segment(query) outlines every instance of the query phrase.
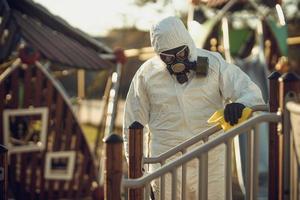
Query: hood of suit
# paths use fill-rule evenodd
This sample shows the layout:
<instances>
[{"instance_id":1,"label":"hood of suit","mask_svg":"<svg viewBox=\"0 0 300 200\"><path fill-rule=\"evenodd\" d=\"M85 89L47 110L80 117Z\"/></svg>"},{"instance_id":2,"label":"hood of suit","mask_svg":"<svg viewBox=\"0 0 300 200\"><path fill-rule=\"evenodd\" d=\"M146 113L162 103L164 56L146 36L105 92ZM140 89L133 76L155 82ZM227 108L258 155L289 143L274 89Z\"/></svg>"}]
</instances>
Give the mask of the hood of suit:
<instances>
[{"instance_id":1,"label":"hood of suit","mask_svg":"<svg viewBox=\"0 0 300 200\"><path fill-rule=\"evenodd\" d=\"M189 47L190 53L189 57L189 61L195 61L197 58L197 50L194 42L191 36L185 27L182 21L176 17L168 17L153 25L152 26L150 30L150 34L151 44L154 49L155 53L158 54L164 51L172 49L183 45L187 45Z\"/></svg>"}]
</instances>

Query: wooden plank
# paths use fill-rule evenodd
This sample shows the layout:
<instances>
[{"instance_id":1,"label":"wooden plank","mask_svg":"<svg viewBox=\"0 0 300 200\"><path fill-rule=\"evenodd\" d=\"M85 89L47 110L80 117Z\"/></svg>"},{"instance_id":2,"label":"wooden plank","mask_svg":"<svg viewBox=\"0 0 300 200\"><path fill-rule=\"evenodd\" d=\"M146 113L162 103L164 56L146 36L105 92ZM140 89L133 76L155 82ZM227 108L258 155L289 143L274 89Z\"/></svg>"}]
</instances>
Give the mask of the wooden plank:
<instances>
[{"instance_id":1,"label":"wooden plank","mask_svg":"<svg viewBox=\"0 0 300 200\"><path fill-rule=\"evenodd\" d=\"M62 132L62 122L61 124L63 117L62 119L63 109L63 100L62 96L58 93L56 99L55 113L54 128L53 144L52 148L52 152L55 152L60 150L59 148L61 140L60 139ZM54 192L55 188L54 187L57 181L54 180L52 181L53 180L49 181L48 198L49 199L53 199Z\"/></svg>"},{"instance_id":2,"label":"wooden plank","mask_svg":"<svg viewBox=\"0 0 300 200\"><path fill-rule=\"evenodd\" d=\"M53 119L51 108L53 101L53 96L55 96L55 93L53 83L50 81L52 80L47 80L46 87L46 94L42 94L47 96L46 100L45 98L46 104L46 105L48 108L49 112L48 121L47 136L45 149L42 153L41 167L42 167L41 171L41 175L40 192L39 199L45 199L46 197L45 190L45 186L48 182L45 180L44 175L45 171L44 173L45 159L46 153L48 150L49 149L48 144L49 137L51 137L52 126L51 123L52 117Z\"/></svg>"},{"instance_id":3,"label":"wooden plank","mask_svg":"<svg viewBox=\"0 0 300 200\"><path fill-rule=\"evenodd\" d=\"M65 120L66 120L64 129L63 134L65 138L65 139L62 144L61 149L61 150L68 151L72 149L70 149L71 145L70 142L71 144L72 131L72 127L73 117L71 112L69 111L71 110L67 110L66 116ZM65 185L67 189L69 189L71 181L61 181L60 189L61 188L62 188L59 192L59 197L66 197L67 195L66 191L65 190ZM65 106L67 106L66 104ZM74 177L73 178L74 180Z\"/></svg>"},{"instance_id":4,"label":"wooden plank","mask_svg":"<svg viewBox=\"0 0 300 200\"><path fill-rule=\"evenodd\" d=\"M31 153L23 153L21 154L20 167L21 167L20 180L21 187L19 191L21 197L27 196L26 192L27 186L27 170L30 165L29 159L31 162ZM28 108L31 105L33 96L32 91L33 91L32 88L33 85L31 81L33 77L32 76L32 72L31 67L27 66L29 67L25 69L24 76L24 108ZM19 77L18 79L13 79L18 82L20 81Z\"/></svg>"},{"instance_id":5,"label":"wooden plank","mask_svg":"<svg viewBox=\"0 0 300 200\"><path fill-rule=\"evenodd\" d=\"M83 163L81 163L82 168L81 169L79 177L77 181L78 181L79 188L77 190L75 199L76 198L77 200L81 196L82 188L83 190L83 185L85 184L84 180L84 176L87 170L88 158L88 148L84 148L84 141L85 141L84 137L80 131L79 132L78 131L79 135L80 136L76 136L81 139L80 140L81 144L80 145L81 148L76 150L79 151L81 150L79 149L83 149Z\"/></svg>"},{"instance_id":6,"label":"wooden plank","mask_svg":"<svg viewBox=\"0 0 300 200\"><path fill-rule=\"evenodd\" d=\"M44 77L42 72L38 69L36 71L36 80L34 88L35 86L34 106L36 107L39 107L43 105L42 98L42 91L44 88L43 89L43 84L45 77Z\"/></svg>"},{"instance_id":7,"label":"wooden plank","mask_svg":"<svg viewBox=\"0 0 300 200\"><path fill-rule=\"evenodd\" d=\"M92 182L95 181L96 181L95 174L95 170L94 166L95 166L93 158L91 156L90 151L87 152L89 152L88 159L89 157L88 162L88 167L87 172L89 173L86 173L87 177L86 183L83 186L82 191L81 193L86 196L88 196L90 192L91 194Z\"/></svg>"},{"instance_id":8,"label":"wooden plank","mask_svg":"<svg viewBox=\"0 0 300 200\"><path fill-rule=\"evenodd\" d=\"M59 93L57 96L55 112L55 133L53 142L54 142L53 146L52 151L59 151L60 149L59 150L61 140L60 139L62 133L62 129L63 111L63 99L61 95Z\"/></svg>"},{"instance_id":9,"label":"wooden plank","mask_svg":"<svg viewBox=\"0 0 300 200\"><path fill-rule=\"evenodd\" d=\"M80 158L80 152L77 151L80 149L80 142L81 144L80 138L81 140L80 134L80 130L78 130L78 126L75 120L73 120L72 127L72 138L73 136L76 140L75 143L75 147L72 147L71 145L71 149L75 150L77 155L76 156L75 162L76 162L74 170L74 178L71 180L70 185L68 189L69 189L67 194L67 198L70 199L74 198L75 195L77 190L75 188L76 184L78 184L78 179L76 179L77 172L79 171L80 167L81 166L77 165L77 162Z\"/></svg>"},{"instance_id":10,"label":"wooden plank","mask_svg":"<svg viewBox=\"0 0 300 200\"><path fill-rule=\"evenodd\" d=\"M66 130L65 135L66 133L65 149L66 150L71 150L71 143L72 135L74 134L73 131L74 131L73 128L73 124L77 122L75 121L73 116L71 112L68 112L67 115L66 129L64 130Z\"/></svg>"},{"instance_id":11,"label":"wooden plank","mask_svg":"<svg viewBox=\"0 0 300 200\"><path fill-rule=\"evenodd\" d=\"M71 129L71 125L69 121L70 121L71 117L70 113L72 112L70 110L66 103L63 103L63 112L62 114L63 116L61 121L62 125L62 130L60 135L60 139L61 141L58 148L61 150L59 151L66 151L66 138L68 134L67 132L67 128L68 126L69 130ZM58 182L58 186L59 190L57 193L57 194L59 198L63 198L64 192L64 187L67 181L63 180L61 180Z\"/></svg>"},{"instance_id":12,"label":"wooden plank","mask_svg":"<svg viewBox=\"0 0 300 200\"><path fill-rule=\"evenodd\" d=\"M13 71L11 75L11 79L8 81L12 82L10 83L11 89L10 87L12 98L9 104L9 108L17 108L18 104L18 82L14 80L17 80L18 78L18 69L17 69Z\"/></svg>"},{"instance_id":13,"label":"wooden plank","mask_svg":"<svg viewBox=\"0 0 300 200\"><path fill-rule=\"evenodd\" d=\"M37 166L41 158L40 157L41 153L38 152L30 154L30 157L32 157L32 163L30 166L31 175L29 185L30 183L30 188L29 186L30 192L30 197L31 199L35 199L36 198L37 182L40 183L41 178L42 177L38 176L38 168L42 168L42 170L44 169L43 166ZM37 69L36 74L36 81L34 85L33 86L35 87L34 98L34 107L41 107L42 105L42 96L43 84L44 77L42 73L39 69Z\"/></svg>"},{"instance_id":14,"label":"wooden plank","mask_svg":"<svg viewBox=\"0 0 300 200\"><path fill-rule=\"evenodd\" d=\"M17 69L13 71L10 78L6 80L10 82L9 84L10 86L9 90L11 90L11 99L8 103L6 108L17 108L18 104L18 82L13 80L17 80L18 78L18 71ZM21 185L15 181L18 177L17 176L17 166L16 168L17 162L17 157L15 154L11 154L13 155L10 155L10 162L9 173L11 176L12 180L14 180L14 182L12 184L12 188L14 193L16 197L19 197L19 193L16 193Z\"/></svg>"}]
</instances>

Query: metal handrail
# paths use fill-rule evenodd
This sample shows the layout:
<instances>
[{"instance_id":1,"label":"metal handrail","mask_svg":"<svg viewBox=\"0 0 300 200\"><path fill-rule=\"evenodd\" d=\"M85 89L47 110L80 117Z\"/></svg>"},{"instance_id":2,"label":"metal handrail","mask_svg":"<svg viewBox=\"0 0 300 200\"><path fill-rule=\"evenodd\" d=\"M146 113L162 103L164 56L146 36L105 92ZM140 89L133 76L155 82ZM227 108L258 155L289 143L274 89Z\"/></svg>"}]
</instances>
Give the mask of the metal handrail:
<instances>
[{"instance_id":1,"label":"metal handrail","mask_svg":"<svg viewBox=\"0 0 300 200\"><path fill-rule=\"evenodd\" d=\"M190 152L170 162L158 169L149 174L146 174L145 176L135 179L129 179L123 178L122 185L127 188L137 188L145 185L155 179L162 176L171 171L175 168L177 168L193 159L198 158L201 154L206 153L211 149L221 144L225 143L234 137L240 134L250 130L254 126L260 123L265 122L278 122L281 120L281 116L279 114L271 113L262 113L252 118L247 121L240 124L228 131L218 136L212 140L196 148Z\"/></svg>"},{"instance_id":2,"label":"metal handrail","mask_svg":"<svg viewBox=\"0 0 300 200\"><path fill-rule=\"evenodd\" d=\"M185 149L198 142L210 136L218 131L219 131L222 129L219 125L215 125L210 128L185 141L161 154L157 156L151 157L145 157L143 161L144 161L144 164L150 164L159 163L169 158L179 152L183 152Z\"/></svg>"},{"instance_id":3,"label":"metal handrail","mask_svg":"<svg viewBox=\"0 0 300 200\"><path fill-rule=\"evenodd\" d=\"M176 154L180 152L183 153L184 153L187 148L202 140L204 140L213 134L221 130L221 128L219 125L215 125L211 127L200 133L189 139L170 149L165 152L164 152L157 156L149 157L144 157L143 162L144 164L148 164L161 163L165 160ZM254 112L259 111L268 111L269 109L268 105L255 105L257 106L252 106L251 108Z\"/></svg>"}]
</instances>

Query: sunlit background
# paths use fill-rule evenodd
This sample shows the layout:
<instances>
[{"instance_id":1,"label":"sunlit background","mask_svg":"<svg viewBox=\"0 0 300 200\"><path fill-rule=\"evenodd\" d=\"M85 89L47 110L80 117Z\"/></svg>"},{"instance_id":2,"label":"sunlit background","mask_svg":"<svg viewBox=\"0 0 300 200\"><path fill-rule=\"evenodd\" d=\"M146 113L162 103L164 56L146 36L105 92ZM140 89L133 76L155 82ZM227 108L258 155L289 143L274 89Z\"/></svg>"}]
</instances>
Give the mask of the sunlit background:
<instances>
[{"instance_id":1,"label":"sunlit background","mask_svg":"<svg viewBox=\"0 0 300 200\"><path fill-rule=\"evenodd\" d=\"M182 0L176 0L165 2L166 1L150 2L146 3L143 5L139 5L133 0L108 0L110 1L102 0L33 0L36 2L41 4L47 8L53 13L61 17L67 21L73 26L78 28L94 36L106 36L110 30L116 28L135 27L140 30L148 31L151 24L152 23L164 17L174 15L179 15L183 13L187 13L188 5L188 1Z\"/></svg>"}]
</instances>

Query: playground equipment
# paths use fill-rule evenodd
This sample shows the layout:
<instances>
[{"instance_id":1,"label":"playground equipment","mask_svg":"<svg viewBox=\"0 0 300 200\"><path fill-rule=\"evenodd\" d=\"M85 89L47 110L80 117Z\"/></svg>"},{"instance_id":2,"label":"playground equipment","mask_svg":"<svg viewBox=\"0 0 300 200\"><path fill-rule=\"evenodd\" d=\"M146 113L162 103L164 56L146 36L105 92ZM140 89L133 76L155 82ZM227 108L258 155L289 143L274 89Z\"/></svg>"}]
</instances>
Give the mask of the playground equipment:
<instances>
[{"instance_id":1,"label":"playground equipment","mask_svg":"<svg viewBox=\"0 0 300 200\"><path fill-rule=\"evenodd\" d=\"M2 188L2 178L0 188L7 191L1 198L30 199L65 199L100 198L101 192L98 177L99 162L91 152L66 93L60 84L53 76L53 71L60 72L59 74L78 72L79 76L78 85L79 97L84 97L84 70L107 70L114 77L112 89L108 87L107 91L112 91L109 100L111 113L109 113L108 127L113 128L120 72L123 59L121 50L114 52L103 44L84 33L74 28L58 17L53 15L43 7L29 0L8 1L4 0L0 2L0 16L1 20L0 31L1 42L0 47L0 95L1 99L0 108L0 144L5 146L8 150L7 161L8 168L3 166L1 150L1 168L9 170L0 172L1 176L9 184Z\"/></svg>"},{"instance_id":2,"label":"playground equipment","mask_svg":"<svg viewBox=\"0 0 300 200\"><path fill-rule=\"evenodd\" d=\"M142 142L143 126L136 121L130 128L129 147L135 153L129 154L129 178L121 178L120 173L122 166L121 162L107 155L108 164L106 166L107 173L112 175L107 177L106 188L110 188L105 191L106 199L119 199L120 192L116 191L120 188L112 185L120 186L121 182L123 187L129 189L129 199L149 199L150 191L149 185L152 180L160 179L161 200L165 198L164 193L164 176L171 172L172 180L172 194L171 199L185 199L186 175L186 163L194 159L199 160L198 189L198 199L207 199L207 160L208 152L213 148L222 144L226 144L226 163L225 167L226 193L226 199L230 199L233 197L232 186L232 142L234 137L240 134L246 134L247 139L247 155L245 197L250 200L258 198L258 159L259 155L258 151L259 133L258 124L267 122L270 126L269 132L270 136L275 142L269 144L270 152L269 164L273 169L269 171L269 181L271 178L274 182L269 185L269 199L279 199L288 198L297 199L299 195L297 189L299 186L299 176L294 176L298 171L299 163L296 162L295 157L299 149L296 145L295 138L298 131L290 133L298 125L299 115L299 103L300 83L300 78L296 75L292 73L288 73L281 76L278 84L273 77L279 76L275 71L270 78L271 89L270 94L271 98L275 100L269 103L270 112L264 112L260 113L239 125L213 138L208 140L208 137L220 130L221 126L214 126L160 155L156 157L144 157L142 150L143 140ZM115 135L111 135L114 139L112 143L110 139L106 144L107 148L112 149L117 152L122 151L122 139ZM147 164L152 164L155 163L160 163L162 167L152 172L144 175L142 169ZM180 166L182 177L181 197L177 197L177 185L176 178L178 175ZM176 159L165 161L177 152L183 154ZM187 148L202 140L204 143L199 145L188 151ZM285 105L288 101L288 107L292 114L292 124L290 124L290 117ZM266 105L258 109L261 110L266 110ZM111 188L114 188L113 194ZM293 141L290 137L294 137Z\"/></svg>"},{"instance_id":3,"label":"playground equipment","mask_svg":"<svg viewBox=\"0 0 300 200\"><path fill-rule=\"evenodd\" d=\"M5 71L0 76L0 94L3 101L1 104L0 112L4 114L0 116L0 126L3 131L1 132L0 143L8 147L9 157L9 187L13 196L17 199L23 199L25 195L27 199L33 199L81 198L89 196L91 192L92 184L97 184L96 179L97 173L94 161L85 138L73 112L68 99L60 86L40 63L23 66L19 58ZM17 126L18 130L14 130Z\"/></svg>"}]
</instances>

